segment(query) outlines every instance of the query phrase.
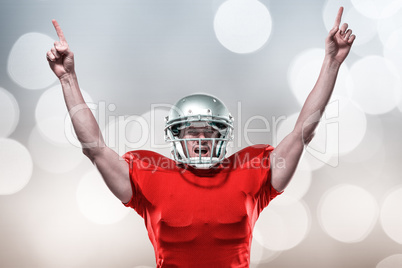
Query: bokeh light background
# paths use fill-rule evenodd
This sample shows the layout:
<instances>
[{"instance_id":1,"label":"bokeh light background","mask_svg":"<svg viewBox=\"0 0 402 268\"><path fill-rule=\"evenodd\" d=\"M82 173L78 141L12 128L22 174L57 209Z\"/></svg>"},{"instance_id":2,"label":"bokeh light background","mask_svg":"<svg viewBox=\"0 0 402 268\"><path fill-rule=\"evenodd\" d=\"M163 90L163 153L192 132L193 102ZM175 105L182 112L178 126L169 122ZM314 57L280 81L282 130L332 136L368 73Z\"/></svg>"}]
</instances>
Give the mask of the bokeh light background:
<instances>
[{"instance_id":1,"label":"bokeh light background","mask_svg":"<svg viewBox=\"0 0 402 268\"><path fill-rule=\"evenodd\" d=\"M109 192L92 164L83 156L73 133L66 112L59 83L47 65L45 54L57 37L50 20L54 18L58 20L75 55L78 78L86 100L97 118L108 145L121 154L130 149L152 149L167 155L169 150L163 142L163 122L168 106L184 95L201 92L213 94L225 102L235 118L236 137L229 151L234 152L252 143L269 143L275 145L290 132L308 92L312 89L323 59L325 38L340 5L345 6L344 19L358 36L353 49L340 71L333 97L323 118L315 139L307 149L293 180L284 194L273 201L261 215L254 232L251 261L253 267L402 267L402 168L401 162L402 110L402 1L387 0L315 1L223 0L173 1L149 0L82 1L38 0L1 0L0 10L0 267L155 267L154 254L142 219L133 211L124 207Z\"/></svg>"}]
</instances>

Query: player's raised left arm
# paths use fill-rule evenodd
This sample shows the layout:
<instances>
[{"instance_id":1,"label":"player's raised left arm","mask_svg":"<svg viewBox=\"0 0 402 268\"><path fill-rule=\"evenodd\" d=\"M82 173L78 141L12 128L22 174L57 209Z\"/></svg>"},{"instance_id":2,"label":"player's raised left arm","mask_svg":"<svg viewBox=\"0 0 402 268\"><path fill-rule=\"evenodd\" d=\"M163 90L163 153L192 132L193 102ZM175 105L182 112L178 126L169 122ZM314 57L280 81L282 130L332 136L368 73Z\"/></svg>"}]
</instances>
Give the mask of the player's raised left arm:
<instances>
[{"instance_id":1,"label":"player's raised left arm","mask_svg":"<svg viewBox=\"0 0 402 268\"><path fill-rule=\"evenodd\" d=\"M271 155L277 159L281 159L282 166L278 167L272 166L272 175L271 179L272 185L278 192L284 190L290 181L295 171L305 146L312 140L316 128L334 89L335 83L340 66L347 56L355 39L355 35L352 35L352 30L348 28L348 24L345 23L339 28L343 11L343 6L338 11L334 26L330 31L325 41L325 56L318 80L307 98L303 106L293 131L280 142Z\"/></svg>"}]
</instances>

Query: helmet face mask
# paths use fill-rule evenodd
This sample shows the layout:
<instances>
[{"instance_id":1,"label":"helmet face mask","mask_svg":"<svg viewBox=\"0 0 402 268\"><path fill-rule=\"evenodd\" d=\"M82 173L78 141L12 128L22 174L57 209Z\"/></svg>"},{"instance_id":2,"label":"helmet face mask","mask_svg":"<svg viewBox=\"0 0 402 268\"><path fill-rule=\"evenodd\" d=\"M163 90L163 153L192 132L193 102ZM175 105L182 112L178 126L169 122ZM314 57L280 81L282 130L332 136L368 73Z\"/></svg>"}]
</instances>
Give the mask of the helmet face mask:
<instances>
[{"instance_id":1,"label":"helmet face mask","mask_svg":"<svg viewBox=\"0 0 402 268\"><path fill-rule=\"evenodd\" d=\"M172 143L171 150L172 156L176 162L189 165L196 168L210 168L222 161L225 157L228 142L233 139L233 119L225 105L215 97L203 94L195 94L183 98L176 103L172 108L166 120L165 131L165 140Z\"/></svg>"}]
</instances>

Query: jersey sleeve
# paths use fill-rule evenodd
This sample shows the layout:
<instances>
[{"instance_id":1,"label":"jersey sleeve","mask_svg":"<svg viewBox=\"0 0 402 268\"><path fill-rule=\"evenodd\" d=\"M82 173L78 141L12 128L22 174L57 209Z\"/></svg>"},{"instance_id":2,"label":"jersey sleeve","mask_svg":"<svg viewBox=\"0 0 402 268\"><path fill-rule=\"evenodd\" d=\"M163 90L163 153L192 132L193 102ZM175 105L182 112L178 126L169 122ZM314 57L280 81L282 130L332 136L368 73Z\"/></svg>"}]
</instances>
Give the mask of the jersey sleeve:
<instances>
[{"instance_id":1,"label":"jersey sleeve","mask_svg":"<svg viewBox=\"0 0 402 268\"><path fill-rule=\"evenodd\" d=\"M142 203L143 196L142 195L140 183L138 180L138 176L136 166L137 166L135 162L139 160L133 152L127 152L127 153L123 155L123 159L129 164L129 172L132 191L132 195L130 201L126 202L128 203L123 203L126 207L130 207L134 209L137 213L143 217L144 211Z\"/></svg>"},{"instance_id":2,"label":"jersey sleeve","mask_svg":"<svg viewBox=\"0 0 402 268\"><path fill-rule=\"evenodd\" d=\"M271 145L267 145L260 157L261 157L261 175L260 179L261 183L261 187L258 196L258 214L266 207L267 207L271 200L272 200L277 196L284 192L279 192L272 186L271 181L271 153L274 149Z\"/></svg>"}]
</instances>

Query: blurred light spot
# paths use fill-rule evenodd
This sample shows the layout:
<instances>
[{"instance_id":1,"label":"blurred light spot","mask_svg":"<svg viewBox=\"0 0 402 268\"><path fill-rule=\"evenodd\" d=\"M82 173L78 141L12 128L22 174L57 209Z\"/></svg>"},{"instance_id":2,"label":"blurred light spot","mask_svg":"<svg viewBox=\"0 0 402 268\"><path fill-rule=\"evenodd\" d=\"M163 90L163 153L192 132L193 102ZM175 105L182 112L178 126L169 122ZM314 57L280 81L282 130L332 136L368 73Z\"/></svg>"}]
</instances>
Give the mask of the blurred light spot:
<instances>
[{"instance_id":1,"label":"blurred light spot","mask_svg":"<svg viewBox=\"0 0 402 268\"><path fill-rule=\"evenodd\" d=\"M20 112L18 104L16 100L12 94L6 90L0 87L0 126L1 124L0 133L0 137L4 138L9 136L15 129L17 125L19 120L19 116Z\"/></svg>"},{"instance_id":2,"label":"blurred light spot","mask_svg":"<svg viewBox=\"0 0 402 268\"><path fill-rule=\"evenodd\" d=\"M9 55L8 64L8 72L10 77L19 85L27 89L41 89L49 86L58 79L53 73L50 68L46 58L46 52L53 46L54 40L48 36L40 33L27 33L20 37L13 46Z\"/></svg>"},{"instance_id":3,"label":"blurred light spot","mask_svg":"<svg viewBox=\"0 0 402 268\"><path fill-rule=\"evenodd\" d=\"M373 19L367 17L356 11L356 9L348 2L336 0L329 0L326 5L323 11L323 18L325 26L328 32L333 28L336 16L340 6L344 6L344 11L340 27L344 23L348 23L349 28L352 30L352 34L356 33L357 37L354 42L353 47L355 48L361 45L366 44L370 41L377 35L376 26L377 21ZM352 52L358 52L358 49L352 49Z\"/></svg>"},{"instance_id":4,"label":"blurred light spot","mask_svg":"<svg viewBox=\"0 0 402 268\"><path fill-rule=\"evenodd\" d=\"M381 210L380 220L382 227L387 235L392 239L398 243L402 245L402 234L401 230L402 222L402 187L394 190L389 194L386 197L382 205Z\"/></svg>"},{"instance_id":5,"label":"blurred light spot","mask_svg":"<svg viewBox=\"0 0 402 268\"><path fill-rule=\"evenodd\" d=\"M106 128L103 133L107 145L114 150L120 155L124 154L128 150L149 150L154 151L170 158L170 144L165 142L164 137L165 118L168 114L169 108L162 106L156 107L152 107L152 111L149 111L139 116L135 115L128 116L110 117L108 118L108 122Z\"/></svg>"},{"instance_id":6,"label":"blurred light spot","mask_svg":"<svg viewBox=\"0 0 402 268\"><path fill-rule=\"evenodd\" d=\"M321 67L324 57L325 53L324 49L320 49L316 48L305 51L296 56L290 65L288 72L288 79L292 92L295 96L300 105L303 105L308 95L313 88L317 80Z\"/></svg>"},{"instance_id":7,"label":"blurred light spot","mask_svg":"<svg viewBox=\"0 0 402 268\"><path fill-rule=\"evenodd\" d=\"M312 90L317 80L320 73L321 67L324 59L325 53L324 49L311 49L303 52L299 54L291 64L288 73L288 79L292 92L301 106L303 105L307 98L307 97ZM350 94L346 85L349 70L346 64L343 64L340 69L338 75L336 84L334 90L335 94L349 98Z\"/></svg>"},{"instance_id":8,"label":"blurred light spot","mask_svg":"<svg viewBox=\"0 0 402 268\"><path fill-rule=\"evenodd\" d=\"M402 73L402 49L401 51L402 43L402 27L401 29L393 32L389 37L384 46L384 48L383 53L385 58L393 63L398 70L399 73Z\"/></svg>"},{"instance_id":9,"label":"blurred light spot","mask_svg":"<svg viewBox=\"0 0 402 268\"><path fill-rule=\"evenodd\" d=\"M324 123L319 124L315 135L313 139L309 144L305 151L299 164L299 167L304 170L316 170L322 167L327 164L333 166L332 162L334 156L337 156L332 152L337 151L333 149L329 150L328 147L333 146L337 146L336 140L336 135L338 135L337 130L332 128L327 131L325 125L325 114L322 118ZM274 134L278 143L279 144L294 128L299 114L297 113L289 116L284 120L279 123L278 131ZM327 137L327 132L330 137Z\"/></svg>"},{"instance_id":10,"label":"blurred light spot","mask_svg":"<svg viewBox=\"0 0 402 268\"><path fill-rule=\"evenodd\" d=\"M20 143L12 139L8 139L0 138L0 183L0 195L8 195L13 194L19 191L25 187L28 183L32 175L33 165L31 156L28 150Z\"/></svg>"},{"instance_id":11,"label":"blurred light spot","mask_svg":"<svg viewBox=\"0 0 402 268\"><path fill-rule=\"evenodd\" d=\"M29 148L33 157L34 163L38 165L41 168L49 172L56 173L62 173L70 171L77 167L81 162L84 158L81 148L68 144L57 143L51 142L43 136L36 126L32 131L29 138L28 145Z\"/></svg>"},{"instance_id":12,"label":"blurred light spot","mask_svg":"<svg viewBox=\"0 0 402 268\"><path fill-rule=\"evenodd\" d=\"M284 198L283 202L290 201L299 201L306 194L310 187L312 178L312 174L310 170L307 170L298 168L295 172L291 181L284 192L281 196L289 196L293 198Z\"/></svg>"},{"instance_id":13,"label":"blurred light spot","mask_svg":"<svg viewBox=\"0 0 402 268\"><path fill-rule=\"evenodd\" d=\"M383 149L384 145L384 137L383 130L384 126L382 125L381 120L379 116L370 116L370 119L367 123L367 128L363 139L358 146L352 151L347 154L342 156L342 161L361 164L366 163L368 164L368 168L372 165L371 161L366 162L375 156L376 162L376 169L381 171L381 163L385 162L385 159L381 158L381 154L379 152L380 149ZM354 137L351 134L350 138ZM372 174L372 171L369 172Z\"/></svg>"},{"instance_id":14,"label":"blurred light spot","mask_svg":"<svg viewBox=\"0 0 402 268\"><path fill-rule=\"evenodd\" d=\"M149 125L143 116L133 115L128 116L123 116L109 117L106 127L104 130L103 135L105 139L106 144L118 154L122 155L128 151L135 150L145 150L151 148L145 145L150 143Z\"/></svg>"},{"instance_id":15,"label":"blurred light spot","mask_svg":"<svg viewBox=\"0 0 402 268\"><path fill-rule=\"evenodd\" d=\"M259 218L256 223L255 227L261 235L254 238L265 247L271 250L281 251L290 249L298 245L307 235L310 225L310 215L305 205L299 201L295 200L290 201L285 199L292 199L288 196L279 196L261 213Z\"/></svg>"},{"instance_id":16,"label":"blurred light spot","mask_svg":"<svg viewBox=\"0 0 402 268\"><path fill-rule=\"evenodd\" d=\"M389 5L388 8L383 11L383 13L378 21L377 26L377 31L380 39L383 44L386 45L390 37L394 32L402 29L402 1L398 0Z\"/></svg>"},{"instance_id":17,"label":"blurred light spot","mask_svg":"<svg viewBox=\"0 0 402 268\"><path fill-rule=\"evenodd\" d=\"M267 8L260 2L256 0L228 0L221 5L216 13L214 21L214 27L215 33L220 43L229 50L236 53L251 53L261 48L267 41L271 33L272 24L270 14Z\"/></svg>"},{"instance_id":18,"label":"blurred light spot","mask_svg":"<svg viewBox=\"0 0 402 268\"><path fill-rule=\"evenodd\" d=\"M266 248L260 243L257 241L263 241L263 238L259 231L260 230L254 229L253 234L253 239L251 247L251 251L250 253L251 255L250 260L251 264L250 267L258 267L258 264L266 263L271 261L275 259L280 255L282 251L270 250Z\"/></svg>"},{"instance_id":19,"label":"blurred light spot","mask_svg":"<svg viewBox=\"0 0 402 268\"><path fill-rule=\"evenodd\" d=\"M378 216L378 207L376 201L372 195L365 190L359 187L351 185L339 185L326 192L321 199L318 210L319 220L322 228L328 235L337 240L342 242L349 243L359 242L366 238L373 228Z\"/></svg>"},{"instance_id":20,"label":"blurred light spot","mask_svg":"<svg viewBox=\"0 0 402 268\"><path fill-rule=\"evenodd\" d=\"M52 142L67 144L72 143L76 146L80 146L76 139L69 138L74 132L70 118L65 103L61 86L58 85L45 91L41 96L38 101L35 112L35 116L38 128L44 136ZM84 91L81 92L86 102L92 102L92 98Z\"/></svg>"},{"instance_id":21,"label":"blurred light spot","mask_svg":"<svg viewBox=\"0 0 402 268\"><path fill-rule=\"evenodd\" d=\"M334 97L339 99L339 147L339 153L344 154L348 153L354 150L362 141L366 134L367 130L367 121L365 113L352 101L341 97Z\"/></svg>"},{"instance_id":22,"label":"blurred light spot","mask_svg":"<svg viewBox=\"0 0 402 268\"><path fill-rule=\"evenodd\" d=\"M362 14L367 17L376 19L380 18L383 10L390 4L396 0L351 0L351 2L356 9L356 10Z\"/></svg>"},{"instance_id":23,"label":"blurred light spot","mask_svg":"<svg viewBox=\"0 0 402 268\"><path fill-rule=\"evenodd\" d=\"M382 10L380 15L380 19L388 18L393 16L397 14L397 13L402 6L402 0L391 0L391 3L387 4L385 8Z\"/></svg>"},{"instance_id":24,"label":"blurred light spot","mask_svg":"<svg viewBox=\"0 0 402 268\"><path fill-rule=\"evenodd\" d=\"M349 86L353 88L352 98L367 114L381 114L389 112L397 106L401 98L401 79L395 66L389 61L382 57L376 56L369 56L359 60L353 64L350 71Z\"/></svg>"},{"instance_id":25,"label":"blurred light spot","mask_svg":"<svg viewBox=\"0 0 402 268\"><path fill-rule=\"evenodd\" d=\"M130 210L123 206L119 199L114 196L108 188L98 170L94 168L93 170L84 175L79 183L76 196L78 205L80 210L84 216L93 222L99 224L113 224L123 219L130 211Z\"/></svg>"},{"instance_id":26,"label":"blurred light spot","mask_svg":"<svg viewBox=\"0 0 402 268\"><path fill-rule=\"evenodd\" d=\"M281 217L276 211L267 207L260 215L257 221L254 229L254 233L258 233L258 235L255 235L254 238L256 241L265 247L272 250L273 249L277 250L278 245L275 245L275 241L279 241L280 245L280 249L285 247L285 241L281 239L286 236L286 228L284 220ZM272 204L268 205L271 206Z\"/></svg>"},{"instance_id":27,"label":"blurred light spot","mask_svg":"<svg viewBox=\"0 0 402 268\"><path fill-rule=\"evenodd\" d=\"M258 231L254 231L253 234L253 238L251 246L250 255L250 263L253 264L258 264L260 263L263 256L264 248L255 238L257 235L258 237Z\"/></svg>"},{"instance_id":28,"label":"blurred light spot","mask_svg":"<svg viewBox=\"0 0 402 268\"><path fill-rule=\"evenodd\" d=\"M161 106L159 107L155 107L151 110L141 115L147 122L149 127L149 137L148 142L141 148L143 149L156 151L161 154L167 157L170 157L171 145L170 143L165 142L164 137L165 118L168 114L170 107L166 106L166 107Z\"/></svg>"},{"instance_id":29,"label":"blurred light spot","mask_svg":"<svg viewBox=\"0 0 402 268\"><path fill-rule=\"evenodd\" d=\"M332 27L333 27L337 13L340 7L342 6L344 7L343 20L345 19L345 12L354 8L350 1L351 0L327 0L325 6L324 5L322 16L323 14L323 19L325 26L328 32Z\"/></svg>"},{"instance_id":30,"label":"blurred light spot","mask_svg":"<svg viewBox=\"0 0 402 268\"><path fill-rule=\"evenodd\" d=\"M376 268L391 268L402 267L402 254L394 254L396 255L392 255L384 259L377 264Z\"/></svg>"}]
</instances>

